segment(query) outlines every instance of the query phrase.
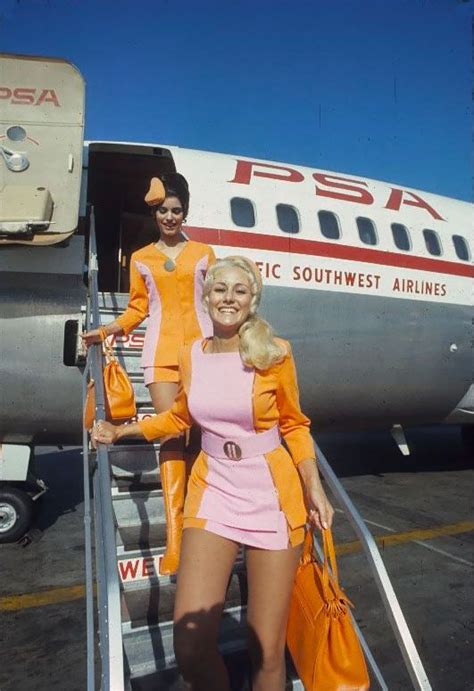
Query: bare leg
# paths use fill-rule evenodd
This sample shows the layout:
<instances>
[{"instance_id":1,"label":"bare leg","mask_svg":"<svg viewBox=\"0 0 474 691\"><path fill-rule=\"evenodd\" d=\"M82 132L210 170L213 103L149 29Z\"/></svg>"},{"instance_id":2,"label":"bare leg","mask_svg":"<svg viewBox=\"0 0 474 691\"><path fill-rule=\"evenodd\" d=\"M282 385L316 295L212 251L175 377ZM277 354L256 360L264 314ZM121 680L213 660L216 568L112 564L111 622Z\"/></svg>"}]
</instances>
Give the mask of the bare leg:
<instances>
[{"instance_id":1,"label":"bare leg","mask_svg":"<svg viewBox=\"0 0 474 691\"><path fill-rule=\"evenodd\" d=\"M182 675L192 691L228 691L230 687L226 669L217 647L218 632L229 578L239 547L236 543L201 529L189 528L184 531L174 614L174 645L176 658Z\"/></svg>"},{"instance_id":2,"label":"bare leg","mask_svg":"<svg viewBox=\"0 0 474 691\"><path fill-rule=\"evenodd\" d=\"M285 687L285 664L284 655L288 612L294 578L302 548L302 546L275 551L247 548L246 557L249 592L247 614L249 633L249 650L253 671L253 691L283 691Z\"/></svg>"},{"instance_id":3,"label":"bare leg","mask_svg":"<svg viewBox=\"0 0 474 691\"><path fill-rule=\"evenodd\" d=\"M163 439L160 448L160 472L167 526L167 544L166 551L160 562L160 574L167 575L175 573L178 567L182 531L183 511L187 481L186 464L184 457L184 437ZM178 384L170 382L156 382L149 385L149 389L153 404L157 413L167 410L172 406L178 389Z\"/></svg>"}]
</instances>

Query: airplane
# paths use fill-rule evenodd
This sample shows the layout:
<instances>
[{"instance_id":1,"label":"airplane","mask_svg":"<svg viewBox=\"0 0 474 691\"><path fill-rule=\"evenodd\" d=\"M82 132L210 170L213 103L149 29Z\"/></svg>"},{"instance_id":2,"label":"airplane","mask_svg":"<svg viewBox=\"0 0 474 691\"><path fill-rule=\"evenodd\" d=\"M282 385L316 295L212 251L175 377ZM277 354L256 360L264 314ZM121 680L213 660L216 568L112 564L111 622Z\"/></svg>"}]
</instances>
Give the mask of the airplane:
<instances>
[{"instance_id":1,"label":"airplane","mask_svg":"<svg viewBox=\"0 0 474 691\"><path fill-rule=\"evenodd\" d=\"M279 334L291 341L297 363L302 405L317 430L388 429L405 451L404 427L425 424L461 424L473 438L474 396L471 341L473 250L472 205L466 202L362 176L234 155L206 152L153 143L83 141L85 81L73 65L62 59L1 54L0 183L0 261L1 299L0 503L16 493L17 516L0 514L0 541L17 537L31 518L31 498L37 499L47 488L31 474L30 462L35 445L82 443L82 372L85 357L79 344L87 301L87 253L93 207L98 252L99 290L126 300L131 252L153 240L155 228L143 200L150 178L176 169L189 180L192 207L184 230L189 238L212 244L218 256L241 253L257 261L265 284L262 312ZM141 347L143 335L137 332L117 340L122 349ZM23 511L29 520L19 521Z\"/></svg>"}]
</instances>

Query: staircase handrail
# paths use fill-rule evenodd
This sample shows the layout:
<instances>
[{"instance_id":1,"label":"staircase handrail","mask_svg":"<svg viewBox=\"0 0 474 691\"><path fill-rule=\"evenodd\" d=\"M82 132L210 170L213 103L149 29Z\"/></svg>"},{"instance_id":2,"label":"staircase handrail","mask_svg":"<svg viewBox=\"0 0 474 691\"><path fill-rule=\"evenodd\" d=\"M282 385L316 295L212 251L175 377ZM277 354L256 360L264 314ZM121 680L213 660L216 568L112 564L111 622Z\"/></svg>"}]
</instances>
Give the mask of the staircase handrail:
<instances>
[{"instance_id":1,"label":"staircase handrail","mask_svg":"<svg viewBox=\"0 0 474 691\"><path fill-rule=\"evenodd\" d=\"M98 612L99 645L101 660L101 691L124 691L124 670L119 573L117 566L115 546L116 542L108 450L106 445L98 444L96 452L96 465L93 473L96 573ZM100 327L100 320L98 296L98 268L94 210L92 206L90 217L88 280L90 308L86 330ZM96 420L105 420L105 400L104 395L102 349L99 343L88 348L85 378L89 372L94 382L96 405ZM89 459L87 434L84 434L84 456L89 478ZM95 689L94 673L88 664L88 691ZM89 630L90 623L88 621L88 656L93 657L93 642L90 650ZM92 578L92 568L88 575L86 562L86 579ZM86 494L89 490L89 484L84 489ZM86 591L93 591L90 586Z\"/></svg>"},{"instance_id":2,"label":"staircase handrail","mask_svg":"<svg viewBox=\"0 0 474 691\"><path fill-rule=\"evenodd\" d=\"M359 539L366 555L388 616L389 621L401 652L414 689L418 691L431 691L431 687L411 634L381 556L376 543L364 521L329 464L324 454L315 441L315 448L318 461L318 466L331 491L343 509Z\"/></svg>"}]
</instances>

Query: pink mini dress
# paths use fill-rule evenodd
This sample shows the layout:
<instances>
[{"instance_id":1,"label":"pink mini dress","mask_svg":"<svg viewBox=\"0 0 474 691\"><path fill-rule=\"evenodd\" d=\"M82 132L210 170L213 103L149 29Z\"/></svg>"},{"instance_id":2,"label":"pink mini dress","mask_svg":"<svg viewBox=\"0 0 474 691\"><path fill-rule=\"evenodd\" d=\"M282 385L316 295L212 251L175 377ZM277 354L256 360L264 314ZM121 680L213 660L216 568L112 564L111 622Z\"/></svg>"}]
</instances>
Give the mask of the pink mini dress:
<instances>
[{"instance_id":1,"label":"pink mini dress","mask_svg":"<svg viewBox=\"0 0 474 691\"><path fill-rule=\"evenodd\" d=\"M287 549L289 542L287 520L279 505L276 489L265 456L259 455L238 460L215 458L207 454L207 476L201 479L192 471L187 494L204 489L196 518L204 529L244 545L271 550ZM255 371L243 364L239 353L203 353L202 341L198 340L192 346L192 375L188 399L189 412L203 430L222 437L238 438L255 437L252 396ZM186 521L186 509L184 527L192 527L192 521Z\"/></svg>"}]
</instances>

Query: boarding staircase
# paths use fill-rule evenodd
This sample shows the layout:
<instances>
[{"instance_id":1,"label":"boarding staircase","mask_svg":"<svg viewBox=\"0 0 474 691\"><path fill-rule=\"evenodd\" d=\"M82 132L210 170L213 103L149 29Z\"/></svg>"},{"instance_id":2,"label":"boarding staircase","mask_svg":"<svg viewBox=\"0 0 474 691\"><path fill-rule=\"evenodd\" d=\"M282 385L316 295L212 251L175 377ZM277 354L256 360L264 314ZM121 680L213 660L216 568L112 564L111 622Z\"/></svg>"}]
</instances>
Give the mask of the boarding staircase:
<instances>
[{"instance_id":1,"label":"boarding staircase","mask_svg":"<svg viewBox=\"0 0 474 691\"><path fill-rule=\"evenodd\" d=\"M95 524L96 576L93 580L91 557L86 565L88 590L88 618L93 622L92 584L95 579L97 587L100 665L94 665L92 658L94 649L93 631L89 631L88 689L140 691L182 688L174 657L172 623L176 578L159 575L159 562L166 545L166 526L159 465L159 444L131 441L93 451L84 433L85 483L86 488L92 476L93 492L93 506L89 506L89 497L85 497L86 525ZM220 632L220 646L236 691L248 689L248 663L246 658L245 625L247 586L243 556L240 552L230 578ZM154 413L149 394L144 384L140 361L145 330L147 325L146 321L129 336L112 337L108 340L121 364L126 369L134 386L138 420ZM84 311L84 330L113 321L127 307L128 295L119 293L102 293L97 290L97 274L93 236L91 246L89 286L90 300ZM92 347L88 355L84 383L90 375L96 382L97 418L103 417L103 394L100 373L102 365L100 347ZM290 664L287 689L303 689ZM100 682L96 677L99 668Z\"/></svg>"},{"instance_id":2,"label":"boarding staircase","mask_svg":"<svg viewBox=\"0 0 474 691\"><path fill-rule=\"evenodd\" d=\"M109 447L100 444L97 450L91 449L88 434L84 431L85 538L88 665L87 674L87 691L118 691L177 691L182 687L173 652L172 620L176 578L159 575L159 561L165 546L165 516L159 470L159 444L133 441ZM363 544L415 689L426 691L431 689L374 541L322 454L319 450L319 464L331 490L345 510ZM243 557L240 553L229 581L219 643L235 691L250 690L245 638L246 576ZM89 303L84 309L84 329L88 330L111 321L126 308L128 295L117 293L98 293L94 224L92 215L89 260ZM117 337L109 340L120 362L126 369L134 385L139 419L154 413L140 367L140 358L146 321L128 337ZM102 375L102 356L100 346L89 348L83 381L84 397L89 376L96 381L96 419L105 419ZM359 630L360 637L376 688L388 689L379 669ZM305 690L288 659L287 689ZM96 626L101 660L97 663ZM96 535L92 549L92 524ZM95 575L92 560L93 550L95 554ZM94 605L94 586L96 591L96 612ZM93 501L87 490L91 485Z\"/></svg>"},{"instance_id":3,"label":"boarding staircase","mask_svg":"<svg viewBox=\"0 0 474 691\"><path fill-rule=\"evenodd\" d=\"M159 469L159 444L134 442L110 447L108 452L111 475L111 492L116 534L116 547L117 563L120 580L121 622L125 672L131 688L142 690L179 688L179 678L176 668L173 651L172 620L176 578L159 576L159 561L166 543L165 516ZM245 688L245 629L246 581L242 555L238 556L229 584L221 631L221 649L230 667L236 688ZM146 321L129 336L108 339L118 358L128 372L134 386L138 419L153 414L149 394L144 384L140 363L143 338L146 326ZM99 310L101 323L106 324L125 310L129 296L122 294L99 293ZM290 678L288 688L299 688L295 680Z\"/></svg>"}]
</instances>

